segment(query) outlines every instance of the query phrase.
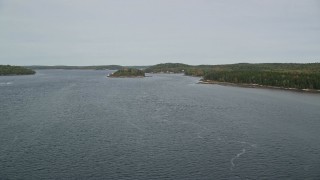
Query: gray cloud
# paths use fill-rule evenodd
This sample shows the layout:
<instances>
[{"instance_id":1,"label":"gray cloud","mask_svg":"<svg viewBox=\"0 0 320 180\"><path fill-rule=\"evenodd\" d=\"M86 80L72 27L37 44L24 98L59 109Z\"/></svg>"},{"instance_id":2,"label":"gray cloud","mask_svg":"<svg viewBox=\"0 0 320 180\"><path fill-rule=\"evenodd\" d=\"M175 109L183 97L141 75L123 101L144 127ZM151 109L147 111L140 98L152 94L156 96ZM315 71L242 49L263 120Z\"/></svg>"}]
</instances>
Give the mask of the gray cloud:
<instances>
[{"instance_id":1,"label":"gray cloud","mask_svg":"<svg viewBox=\"0 0 320 180\"><path fill-rule=\"evenodd\" d=\"M192 64L215 64L245 62L311 62L320 61L320 7L317 0L247 0L243 1L233 0L133 0L112 1L100 0L58 0L52 1L30 0L26 1L14 0L1 0L0 5L0 64L15 64L19 65L42 64L53 65L57 64L76 65L105 64L140 65L155 64L161 62L182 62Z\"/></svg>"}]
</instances>

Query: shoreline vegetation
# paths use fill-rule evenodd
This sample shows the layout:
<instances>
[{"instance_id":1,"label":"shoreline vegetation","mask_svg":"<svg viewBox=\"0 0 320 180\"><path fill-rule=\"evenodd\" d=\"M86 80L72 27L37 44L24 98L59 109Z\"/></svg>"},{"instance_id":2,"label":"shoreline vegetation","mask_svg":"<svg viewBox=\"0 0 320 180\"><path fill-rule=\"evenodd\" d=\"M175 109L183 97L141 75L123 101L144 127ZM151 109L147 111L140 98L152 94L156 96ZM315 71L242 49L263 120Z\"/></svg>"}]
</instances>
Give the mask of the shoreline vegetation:
<instances>
[{"instance_id":1,"label":"shoreline vegetation","mask_svg":"<svg viewBox=\"0 0 320 180\"><path fill-rule=\"evenodd\" d=\"M34 70L27 68L19 66L4 65L0 65L0 76L6 76L23 75L32 75L36 73Z\"/></svg>"},{"instance_id":2,"label":"shoreline vegetation","mask_svg":"<svg viewBox=\"0 0 320 180\"><path fill-rule=\"evenodd\" d=\"M307 92L319 92L320 88L320 63L310 63L306 64L290 63L269 63L253 64L245 63L221 65L205 65L193 66L185 64L173 63L168 63L164 64L161 64L149 67L144 71L151 73L183 73L188 76L202 77L199 83L204 84L214 84L243 87L280 89L287 90L300 91Z\"/></svg>"},{"instance_id":3,"label":"shoreline vegetation","mask_svg":"<svg viewBox=\"0 0 320 180\"><path fill-rule=\"evenodd\" d=\"M222 82L209 80L205 80L201 79L198 83L199 84L210 84L215 85L213 84L224 86L238 87L247 88L255 88L268 89L292 91L301 92L319 93L320 93L320 90L314 89L303 89L291 88L287 88L275 86L270 86L255 84L250 84L238 83Z\"/></svg>"},{"instance_id":4,"label":"shoreline vegetation","mask_svg":"<svg viewBox=\"0 0 320 180\"><path fill-rule=\"evenodd\" d=\"M119 70L107 77L122 78L139 78L146 77L144 73L162 73L171 74L182 73L188 76L200 77L203 79L198 83L205 84L214 84L244 87L261 88L266 88L290 90L308 92L319 92L320 88L320 63L262 63L254 64L244 63L220 65L190 65L179 63L165 63L152 66L124 66L114 65L92 66L27 66L28 68L35 69L78 69L85 70L89 69L102 70Z\"/></svg>"},{"instance_id":5,"label":"shoreline vegetation","mask_svg":"<svg viewBox=\"0 0 320 180\"><path fill-rule=\"evenodd\" d=\"M147 66L129 66L111 65L106 65L88 66L66 66L62 65L50 66L32 65L34 66L26 66L24 67L29 68L35 70L40 70L53 69L70 70L118 70L126 68L130 68L141 69L147 68Z\"/></svg>"},{"instance_id":6,"label":"shoreline vegetation","mask_svg":"<svg viewBox=\"0 0 320 180\"><path fill-rule=\"evenodd\" d=\"M145 76L145 72L141 70L132 68L123 68L125 69L121 69L113 73L108 75L108 77L113 78L144 78Z\"/></svg>"}]
</instances>

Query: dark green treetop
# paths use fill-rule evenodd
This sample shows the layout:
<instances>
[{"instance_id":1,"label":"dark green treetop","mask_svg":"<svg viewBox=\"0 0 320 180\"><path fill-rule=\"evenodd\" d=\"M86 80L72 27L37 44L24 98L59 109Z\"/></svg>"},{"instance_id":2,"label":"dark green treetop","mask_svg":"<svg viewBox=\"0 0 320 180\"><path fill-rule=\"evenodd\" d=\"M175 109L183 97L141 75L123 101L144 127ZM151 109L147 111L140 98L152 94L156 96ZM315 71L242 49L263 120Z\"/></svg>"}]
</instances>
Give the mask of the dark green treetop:
<instances>
[{"instance_id":1,"label":"dark green treetop","mask_svg":"<svg viewBox=\"0 0 320 180\"><path fill-rule=\"evenodd\" d=\"M30 75L35 74L35 71L34 71L30 69L19 66L2 65L0 65L0 76L7 75Z\"/></svg>"}]
</instances>

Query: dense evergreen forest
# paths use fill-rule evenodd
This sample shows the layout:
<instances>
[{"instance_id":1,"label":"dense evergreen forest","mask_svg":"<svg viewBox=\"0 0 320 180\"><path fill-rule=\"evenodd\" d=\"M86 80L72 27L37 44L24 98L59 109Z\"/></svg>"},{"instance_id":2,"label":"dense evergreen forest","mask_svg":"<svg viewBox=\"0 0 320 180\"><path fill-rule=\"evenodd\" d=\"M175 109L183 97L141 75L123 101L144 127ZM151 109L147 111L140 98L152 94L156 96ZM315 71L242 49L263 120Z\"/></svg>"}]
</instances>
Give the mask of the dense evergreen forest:
<instances>
[{"instance_id":1,"label":"dense evergreen forest","mask_svg":"<svg viewBox=\"0 0 320 180\"><path fill-rule=\"evenodd\" d=\"M46 69L57 69L74 70L107 70L105 69L112 70L118 70L124 68L123 66L117 65L101 65L97 66L26 66L27 68L39 70Z\"/></svg>"},{"instance_id":2,"label":"dense evergreen forest","mask_svg":"<svg viewBox=\"0 0 320 180\"><path fill-rule=\"evenodd\" d=\"M155 72L153 73L166 72L179 73L183 72L187 75L192 76L201 76L206 81L213 81L234 83L249 84L255 84L267 86L273 86L286 88L309 89L320 89L320 63L299 64L297 63L268 63L254 64L242 63L238 64L218 65L206 65L192 66L184 64L172 63L166 63L153 66L146 69L146 72Z\"/></svg>"},{"instance_id":3,"label":"dense evergreen forest","mask_svg":"<svg viewBox=\"0 0 320 180\"><path fill-rule=\"evenodd\" d=\"M111 77L145 77L145 73L144 71L132 68L126 68L119 70L108 76Z\"/></svg>"},{"instance_id":4,"label":"dense evergreen forest","mask_svg":"<svg viewBox=\"0 0 320 180\"><path fill-rule=\"evenodd\" d=\"M2 65L0 65L0 76L3 75L30 75L35 74L35 71L34 71L30 69L18 66Z\"/></svg>"},{"instance_id":5,"label":"dense evergreen forest","mask_svg":"<svg viewBox=\"0 0 320 180\"><path fill-rule=\"evenodd\" d=\"M145 71L147 73L184 73L185 70L191 68L192 66L186 64L176 63L165 63L163 64L159 64L146 68Z\"/></svg>"},{"instance_id":6,"label":"dense evergreen forest","mask_svg":"<svg viewBox=\"0 0 320 180\"><path fill-rule=\"evenodd\" d=\"M281 72L273 71L217 71L211 72L206 74L203 78L205 80L224 82L238 83L247 84L256 84L268 86L273 86L286 88L309 89L320 89L320 73L304 72L297 72L285 71Z\"/></svg>"}]
</instances>

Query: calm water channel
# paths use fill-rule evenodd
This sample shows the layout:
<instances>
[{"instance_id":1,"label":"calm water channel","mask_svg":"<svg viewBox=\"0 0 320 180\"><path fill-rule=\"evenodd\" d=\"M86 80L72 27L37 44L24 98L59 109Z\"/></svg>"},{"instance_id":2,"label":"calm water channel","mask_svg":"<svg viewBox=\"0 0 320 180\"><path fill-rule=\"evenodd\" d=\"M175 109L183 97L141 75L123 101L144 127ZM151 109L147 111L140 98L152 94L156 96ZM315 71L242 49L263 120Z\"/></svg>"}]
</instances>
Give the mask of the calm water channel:
<instances>
[{"instance_id":1,"label":"calm water channel","mask_svg":"<svg viewBox=\"0 0 320 180\"><path fill-rule=\"evenodd\" d=\"M314 94L265 89L257 89L195 84L200 79L181 75L170 75L160 74L141 79L116 79L106 78L107 71L75 70L39 70L35 76L16 76L0 77L0 179L320 179L320 94Z\"/></svg>"}]
</instances>

